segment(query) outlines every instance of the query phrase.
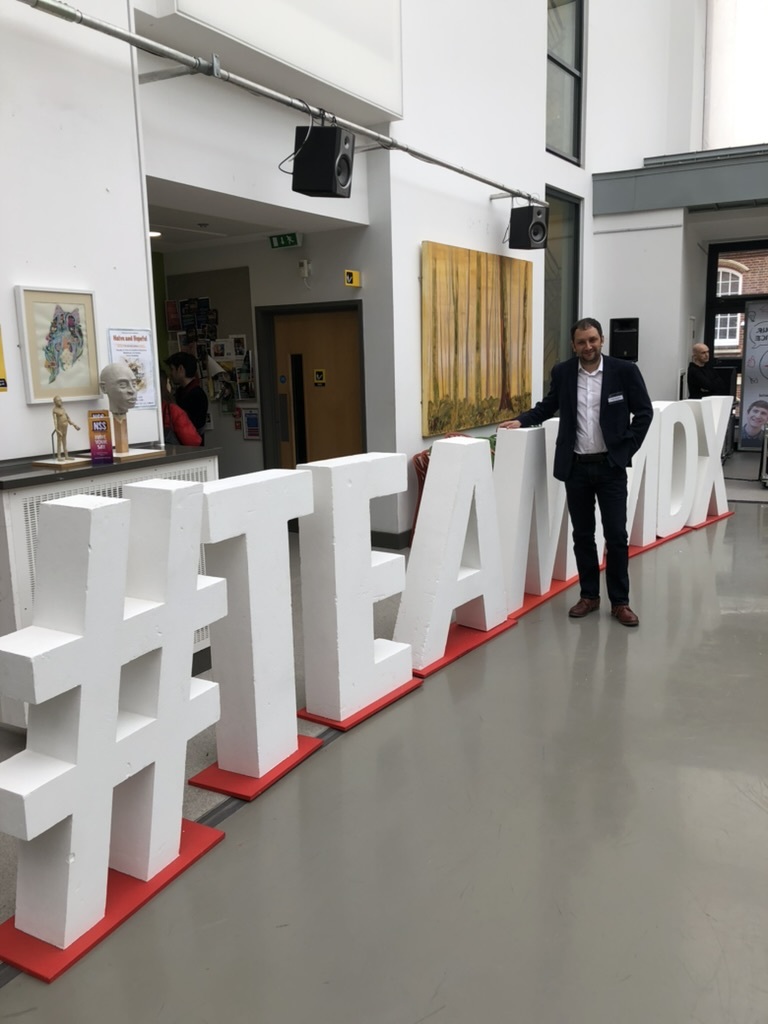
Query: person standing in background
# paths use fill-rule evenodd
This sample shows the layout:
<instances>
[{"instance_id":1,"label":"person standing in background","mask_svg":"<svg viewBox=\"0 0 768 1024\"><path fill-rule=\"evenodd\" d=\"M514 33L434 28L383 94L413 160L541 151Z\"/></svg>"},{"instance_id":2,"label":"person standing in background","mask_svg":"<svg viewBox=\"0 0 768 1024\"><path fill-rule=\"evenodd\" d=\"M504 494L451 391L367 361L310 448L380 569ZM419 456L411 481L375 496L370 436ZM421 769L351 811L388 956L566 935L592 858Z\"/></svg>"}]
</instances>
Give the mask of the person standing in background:
<instances>
[{"instance_id":1,"label":"person standing in background","mask_svg":"<svg viewBox=\"0 0 768 1024\"><path fill-rule=\"evenodd\" d=\"M709 366L710 354L708 346L702 343L697 343L692 346L691 359L687 371L687 378L688 394L691 399L699 399L712 395L726 395L726 382L713 366Z\"/></svg>"},{"instance_id":2,"label":"person standing in background","mask_svg":"<svg viewBox=\"0 0 768 1024\"><path fill-rule=\"evenodd\" d=\"M170 381L165 373L161 368L160 377L161 401L164 435L164 442L171 445L192 446L202 446L202 438L185 412L172 399Z\"/></svg>"},{"instance_id":3,"label":"person standing in background","mask_svg":"<svg viewBox=\"0 0 768 1024\"><path fill-rule=\"evenodd\" d=\"M176 352L167 358L166 363L170 369L170 376L175 388L175 399L178 406L186 412L202 439L205 428L208 410L208 397L197 374L198 368L197 360L187 352Z\"/></svg>"}]
</instances>

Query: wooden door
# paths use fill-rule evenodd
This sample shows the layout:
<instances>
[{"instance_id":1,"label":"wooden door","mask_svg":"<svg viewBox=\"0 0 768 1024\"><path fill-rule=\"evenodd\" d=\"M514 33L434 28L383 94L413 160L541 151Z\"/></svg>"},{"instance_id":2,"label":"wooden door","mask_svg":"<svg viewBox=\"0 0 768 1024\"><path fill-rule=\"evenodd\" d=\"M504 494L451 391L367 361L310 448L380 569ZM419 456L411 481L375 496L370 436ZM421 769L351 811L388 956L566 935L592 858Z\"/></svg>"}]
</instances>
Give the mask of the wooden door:
<instances>
[{"instance_id":1,"label":"wooden door","mask_svg":"<svg viewBox=\"0 0 768 1024\"><path fill-rule=\"evenodd\" d=\"M300 463L360 453L364 450L361 350L359 319L356 310L333 310L326 312L279 314L274 319L276 382L279 417L281 425L280 464L281 468L293 468Z\"/></svg>"}]
</instances>

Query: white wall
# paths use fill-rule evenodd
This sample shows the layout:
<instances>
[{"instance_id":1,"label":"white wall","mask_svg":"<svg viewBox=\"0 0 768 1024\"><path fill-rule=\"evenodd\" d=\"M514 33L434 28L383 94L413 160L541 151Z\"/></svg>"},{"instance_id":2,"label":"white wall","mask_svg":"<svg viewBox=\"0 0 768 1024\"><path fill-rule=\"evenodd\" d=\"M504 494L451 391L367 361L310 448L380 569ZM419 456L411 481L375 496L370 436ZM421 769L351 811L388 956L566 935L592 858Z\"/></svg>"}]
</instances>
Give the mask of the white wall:
<instances>
[{"instance_id":1,"label":"white wall","mask_svg":"<svg viewBox=\"0 0 768 1024\"><path fill-rule=\"evenodd\" d=\"M607 322L616 315L641 317L640 361L654 398L673 397L678 366L688 342L688 317L697 302L697 257L685 240L682 213L642 216L639 221L601 219L591 237L591 173L640 165L647 155L693 149L700 139L705 0L652 0L626 17L606 0L590 0L585 168L545 154L547 14L545 5L510 5L507 0L481 0L461 5L427 0L402 6L404 119L390 129L398 140L501 183L543 197L548 184L583 199L584 227L581 312ZM540 375L545 253L510 252L503 240L511 201L490 199L496 189L396 152L357 153L351 199L315 199L292 192L290 176L276 167L291 151L297 113L206 77L186 77L139 88L145 173L158 181L178 182L218 197L255 204L265 230L304 230L304 249L272 252L265 241L222 245L167 257L168 274L247 265L254 306L362 299L364 311L367 435L370 450L400 450L412 455L431 442L421 437L420 246L426 240L530 259L534 266L533 393L537 399L547 384ZM0 82L16 116L6 119L6 151L30 156L3 164L6 239L0 261L5 290L0 296L0 312L13 391L2 398L6 408L35 428L23 432L29 451L38 451L50 431L48 410L28 409L19 394L12 284L31 283L95 290L99 327L151 325L143 186L135 123L130 46L8 2L0 15ZM397 532L410 526L412 496L381 502L375 527ZM98 17L126 25L125 0L101 0ZM360 269L364 287L354 294L343 283L342 270ZM140 426L138 412L131 422L132 440L152 439L158 429ZM299 257L312 259L311 290L306 289L295 265ZM20 454L18 438L5 438L5 456ZM142 55L143 70L160 63ZM308 17L316 8L302 2L301 11ZM383 13L391 29L392 4ZM46 69L31 78L28 66Z\"/></svg>"},{"instance_id":2,"label":"white wall","mask_svg":"<svg viewBox=\"0 0 768 1024\"><path fill-rule=\"evenodd\" d=\"M543 197L547 182L544 175L546 52L546 7L522 9L497 0L480 1L438 18L434 4L404 4L403 13L404 120L393 129L398 139L513 188ZM533 366L534 392L540 387L540 357L543 328L544 252L511 252L504 241L512 200L491 200L496 189L393 152L392 161L392 221L396 415L397 449L412 455L430 445L435 439L421 437L421 307L420 266L421 242L430 241L527 259L534 264ZM414 488L399 501L399 524L401 531L411 525L415 495ZM491 426L472 432L486 436L496 429Z\"/></svg>"},{"instance_id":3,"label":"white wall","mask_svg":"<svg viewBox=\"0 0 768 1024\"><path fill-rule=\"evenodd\" d=\"M295 229L295 214L310 214L321 224L323 218L350 224L362 224L368 221L365 153L356 153L354 164L354 188L349 199L320 199L293 192L289 163L284 173L277 166L293 153L295 128L310 123L306 115L205 76L187 76L171 80L142 84L139 92L146 175L256 202L261 206L261 223L276 233ZM141 71L158 67L158 60L141 53L138 63Z\"/></svg>"},{"instance_id":4,"label":"white wall","mask_svg":"<svg viewBox=\"0 0 768 1024\"><path fill-rule=\"evenodd\" d=\"M594 171L618 170L641 166L645 157L701 149L703 106L704 49L706 34L706 0L646 0L640 5L617 4L614 0L589 0L588 7L587 127L587 158Z\"/></svg>"},{"instance_id":5,"label":"white wall","mask_svg":"<svg viewBox=\"0 0 768 1024\"><path fill-rule=\"evenodd\" d=\"M595 240L591 229L591 172L639 165L647 154L690 149L701 129L704 0L682 0L671 12L665 0L651 0L632 21L631 33L613 5L597 0L590 4L585 168L545 153L547 16L545 5L514 6L503 0L482 0L448 9L436 2L402 5L404 118L390 129L398 140L504 184L543 197L549 185L582 199L584 216L581 311L607 322L614 316L641 316L641 363L655 398L673 397L690 301L682 302L684 267L681 213L644 222L642 234L620 235L629 224L600 225ZM352 201L314 200L292 194L289 179L274 173L296 115L231 91L217 82L181 80L142 90L148 171L216 191L231 191L293 214L330 212L359 230L306 230L302 256L313 259L312 290L308 294L296 272L296 252L272 252L258 246L224 247L167 258L168 273L247 263L255 305L347 299L340 272L350 265L363 273L368 448L400 451L412 455L432 442L421 435L420 246L426 240L530 259L534 268L532 391L537 399L545 388L541 364L545 253L510 251L504 241L511 200L491 200L496 189L396 152L368 152L365 179L360 179L356 162ZM375 528L398 532L410 527L415 490L409 496L380 502L374 517ZM211 150L205 165L177 159L185 138L203 123L214 122ZM662 317L664 339L651 324Z\"/></svg>"},{"instance_id":6,"label":"white wall","mask_svg":"<svg viewBox=\"0 0 768 1024\"><path fill-rule=\"evenodd\" d=\"M270 0L270 4L254 5L251 0L228 0L227 4L213 3L209 0L176 0L176 8L182 13L213 29L238 38L248 45L265 50L319 78L330 81L349 93L367 96L392 109L399 109L401 102L399 36L399 0L378 0L374 8L364 4L351 5L345 0L324 0L320 6L313 0Z\"/></svg>"},{"instance_id":7,"label":"white wall","mask_svg":"<svg viewBox=\"0 0 768 1024\"><path fill-rule=\"evenodd\" d=\"M610 318L639 317L638 365L645 379L651 398L655 400L675 400L677 396L677 378L682 354L687 346L687 319L690 308L682 303L686 285L684 258L684 211L674 210L635 215L595 218L594 247L594 308L598 310L608 343Z\"/></svg>"},{"instance_id":8,"label":"white wall","mask_svg":"<svg viewBox=\"0 0 768 1024\"><path fill-rule=\"evenodd\" d=\"M93 291L100 365L107 361L107 327L154 328L151 297L151 278L135 110L131 50L127 45L14 2L0 6L0 99L2 103L3 157L0 179L2 242L0 249L0 319L9 389L0 399L5 428L0 434L0 460L49 453L52 422L50 405L27 406L22 379L14 286L37 286L55 290ZM130 443L156 440L160 434L158 413L136 410L129 417ZM85 431L69 437L70 449L87 446L87 409L105 407L100 401L68 403L68 413ZM126 0L100 0L95 15L128 28Z\"/></svg>"},{"instance_id":9,"label":"white wall","mask_svg":"<svg viewBox=\"0 0 768 1024\"><path fill-rule=\"evenodd\" d=\"M400 450L412 455L432 442L421 435L420 246L426 240L530 259L534 265L534 391L542 389L540 361L545 253L510 252L504 240L511 200L490 200L496 189L414 159L399 151L367 153L367 177L359 182L357 159L352 197L367 198L367 208L357 214L364 230L305 232L301 257L312 259L311 293L306 291L296 271L296 251L270 252L265 246L225 247L165 258L168 274L244 262L250 267L254 305L337 300L351 297L340 276L346 266L361 270L364 315L367 429L369 450ZM585 171L545 156L546 9L514 12L504 0L482 0L459 11L432 4L403 5L404 120L391 128L398 140L504 184L543 197L546 185L545 165L558 172L549 183L563 187L559 175L584 196L590 179ZM319 203L330 203L334 214L352 219L356 209L334 200L318 201L295 196L273 169L285 152L285 115L279 107L273 112L235 102L225 110L213 83L195 83L195 103L179 98L181 112L173 131L182 137L204 118L239 119L239 127L227 129L242 138L244 120L258 118L258 169L251 196L317 211ZM223 160L214 152L208 168L173 168L178 146L160 138L169 115L152 93L142 92L149 173L175 175L202 187L221 190L232 187L244 192L241 173L244 162L228 152ZM398 533L411 525L413 492L408 498L379 501L373 515L376 528ZM189 82L170 83L181 97Z\"/></svg>"},{"instance_id":10,"label":"white wall","mask_svg":"<svg viewBox=\"0 0 768 1024\"><path fill-rule=\"evenodd\" d=\"M398 116L402 108L400 33L400 0L377 0L376 4L354 3L344 0L259 0L225 0L135 0L138 27L141 33L185 53L209 58L212 52L219 54L222 68L281 93L304 98L311 92L316 106L321 107L366 124Z\"/></svg>"},{"instance_id":11,"label":"white wall","mask_svg":"<svg viewBox=\"0 0 768 1024\"><path fill-rule=\"evenodd\" d=\"M764 0L709 0L710 12L705 140L705 149L765 144L768 140L768 107L765 100L765 49L768 36L768 6Z\"/></svg>"}]
</instances>

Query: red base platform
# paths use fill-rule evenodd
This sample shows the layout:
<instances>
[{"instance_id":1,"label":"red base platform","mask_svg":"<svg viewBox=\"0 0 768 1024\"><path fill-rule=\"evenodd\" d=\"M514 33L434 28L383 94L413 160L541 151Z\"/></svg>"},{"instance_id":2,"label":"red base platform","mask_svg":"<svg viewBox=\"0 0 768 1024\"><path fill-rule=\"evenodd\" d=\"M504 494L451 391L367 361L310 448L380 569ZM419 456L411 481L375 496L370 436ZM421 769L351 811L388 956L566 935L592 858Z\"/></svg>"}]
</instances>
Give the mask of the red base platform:
<instances>
[{"instance_id":1,"label":"red base platform","mask_svg":"<svg viewBox=\"0 0 768 1024\"><path fill-rule=\"evenodd\" d=\"M343 720L335 720L310 713L305 708L298 711L298 717L342 731L347 731L386 707L418 688L422 685L422 679L417 677L410 680L405 684L347 718Z\"/></svg>"},{"instance_id":2,"label":"red base platform","mask_svg":"<svg viewBox=\"0 0 768 1024\"><path fill-rule=\"evenodd\" d=\"M184 819L182 823L180 854L174 861L150 880L145 882L113 870L108 873L106 909L105 917L65 949L60 949L17 929L12 918L0 925L0 959L13 966L45 982L52 982L112 932L153 897L224 838L224 832Z\"/></svg>"},{"instance_id":3,"label":"red base platform","mask_svg":"<svg viewBox=\"0 0 768 1024\"><path fill-rule=\"evenodd\" d=\"M235 797L250 802L270 787L323 745L320 739L298 735L298 750L262 776L254 777L222 769L215 763L188 780L190 785Z\"/></svg>"},{"instance_id":4,"label":"red base platform","mask_svg":"<svg viewBox=\"0 0 768 1024\"><path fill-rule=\"evenodd\" d=\"M579 581L577 575L567 580L563 581L557 580L552 580L550 589L545 593L541 595L536 595L525 592L522 606L511 614L510 618L516 619L549 600L558 594L569 588Z\"/></svg>"},{"instance_id":5,"label":"red base platform","mask_svg":"<svg viewBox=\"0 0 768 1024\"><path fill-rule=\"evenodd\" d=\"M690 529L695 530L703 528L721 520L728 518L734 515L734 511L729 510L726 512L716 516L707 517L707 519L703 522L690 527Z\"/></svg>"},{"instance_id":6,"label":"red base platform","mask_svg":"<svg viewBox=\"0 0 768 1024\"><path fill-rule=\"evenodd\" d=\"M453 623L450 627L444 655L439 659L424 668L414 669L414 675L425 678L487 642L517 624L517 618L507 618L504 622L488 631L481 631Z\"/></svg>"},{"instance_id":7,"label":"red base platform","mask_svg":"<svg viewBox=\"0 0 768 1024\"><path fill-rule=\"evenodd\" d=\"M692 529L686 526L681 530L664 537L658 537L649 544L642 546L635 546L630 544L628 548L628 554L630 558L652 549L686 534Z\"/></svg>"},{"instance_id":8,"label":"red base platform","mask_svg":"<svg viewBox=\"0 0 768 1024\"><path fill-rule=\"evenodd\" d=\"M706 527L733 515L733 511L730 510L720 515L708 517L701 523L690 526L686 526L681 530L664 537L657 537L654 541L647 545L643 546L629 546L629 557L633 557L686 534L686 533Z\"/></svg>"}]
</instances>

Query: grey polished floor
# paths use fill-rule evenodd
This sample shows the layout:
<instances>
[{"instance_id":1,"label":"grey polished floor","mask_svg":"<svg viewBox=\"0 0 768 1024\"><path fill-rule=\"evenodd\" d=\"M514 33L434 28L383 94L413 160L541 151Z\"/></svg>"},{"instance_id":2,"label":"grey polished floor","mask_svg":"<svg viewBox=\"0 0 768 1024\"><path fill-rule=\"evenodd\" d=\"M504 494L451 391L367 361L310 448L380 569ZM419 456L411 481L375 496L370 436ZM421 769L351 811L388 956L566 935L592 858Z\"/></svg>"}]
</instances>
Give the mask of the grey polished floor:
<instances>
[{"instance_id":1,"label":"grey polished floor","mask_svg":"<svg viewBox=\"0 0 768 1024\"><path fill-rule=\"evenodd\" d=\"M683 536L632 560L632 604L642 619L639 630L625 629L604 612L579 622L566 619L573 588L524 617L515 628L426 681L423 688L331 743L261 797L224 820L225 841L50 987L20 974L0 990L0 1018L55 1024L177 1024L421 1024L499 1024L756 1024L768 1018L768 504L738 504L733 518Z\"/></svg>"}]
</instances>

